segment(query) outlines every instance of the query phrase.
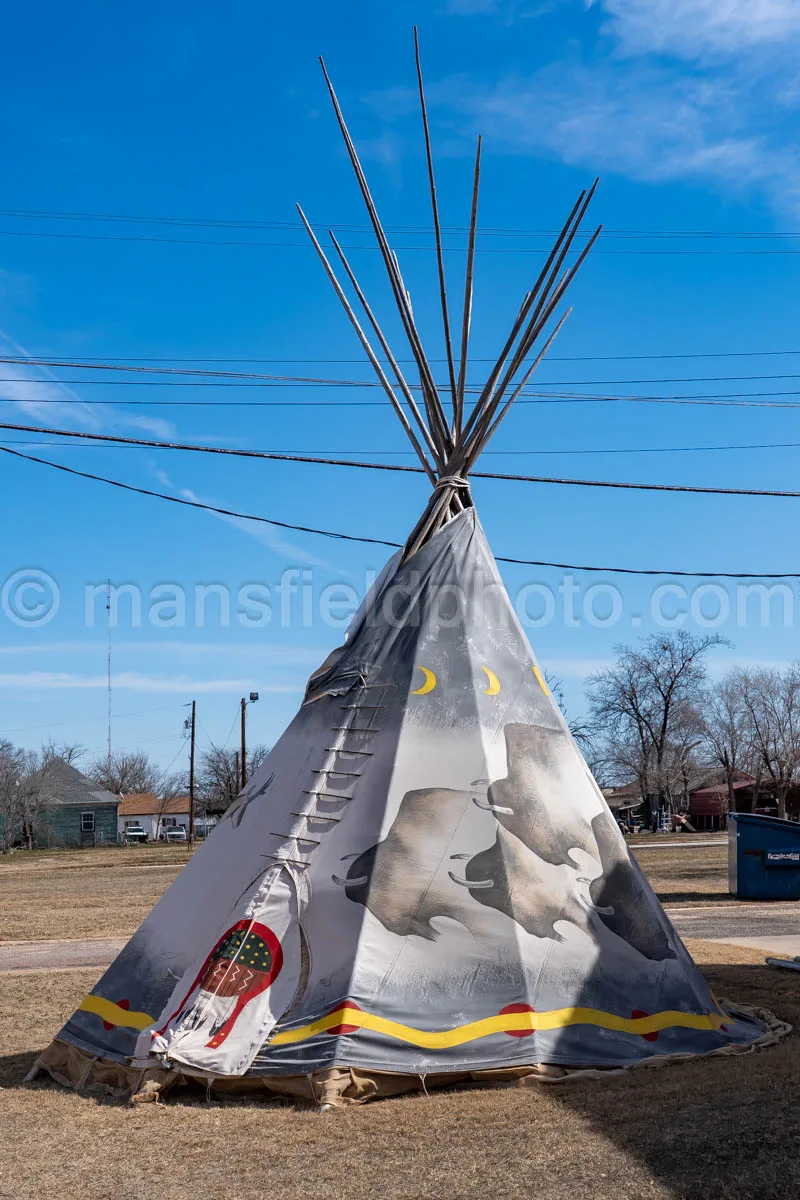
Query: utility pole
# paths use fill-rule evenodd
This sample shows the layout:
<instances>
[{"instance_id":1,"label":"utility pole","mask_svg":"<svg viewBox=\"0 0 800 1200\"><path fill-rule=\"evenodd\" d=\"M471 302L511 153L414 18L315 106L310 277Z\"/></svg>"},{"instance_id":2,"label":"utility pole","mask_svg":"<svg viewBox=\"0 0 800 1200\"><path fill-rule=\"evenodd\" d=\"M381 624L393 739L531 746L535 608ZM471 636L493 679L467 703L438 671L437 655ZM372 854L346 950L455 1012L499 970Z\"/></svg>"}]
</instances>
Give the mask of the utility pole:
<instances>
[{"instance_id":1,"label":"utility pole","mask_svg":"<svg viewBox=\"0 0 800 1200\"><path fill-rule=\"evenodd\" d=\"M241 785L240 790L243 790L246 785L247 779L246 750L246 701L244 697L241 700L241 755L240 759L241 777Z\"/></svg>"},{"instance_id":2,"label":"utility pole","mask_svg":"<svg viewBox=\"0 0 800 1200\"><path fill-rule=\"evenodd\" d=\"M238 788L240 791L240 753L237 749L234 754L234 766L231 801L234 799Z\"/></svg>"},{"instance_id":3,"label":"utility pole","mask_svg":"<svg viewBox=\"0 0 800 1200\"><path fill-rule=\"evenodd\" d=\"M256 702L259 698L258 692L251 692L247 701L244 697L241 700L241 773L240 778L242 791L246 785L247 779L246 738L246 710L247 704Z\"/></svg>"},{"instance_id":4,"label":"utility pole","mask_svg":"<svg viewBox=\"0 0 800 1200\"><path fill-rule=\"evenodd\" d=\"M111 611L111 578L107 582L106 610L107 614L107 754L106 758L108 779L110 780L112 755L112 634Z\"/></svg>"},{"instance_id":5,"label":"utility pole","mask_svg":"<svg viewBox=\"0 0 800 1200\"><path fill-rule=\"evenodd\" d=\"M195 809L195 753L196 731L196 702L193 699L191 709L190 742L189 798L189 824L188 837L189 845L193 843L194 833Z\"/></svg>"}]
</instances>

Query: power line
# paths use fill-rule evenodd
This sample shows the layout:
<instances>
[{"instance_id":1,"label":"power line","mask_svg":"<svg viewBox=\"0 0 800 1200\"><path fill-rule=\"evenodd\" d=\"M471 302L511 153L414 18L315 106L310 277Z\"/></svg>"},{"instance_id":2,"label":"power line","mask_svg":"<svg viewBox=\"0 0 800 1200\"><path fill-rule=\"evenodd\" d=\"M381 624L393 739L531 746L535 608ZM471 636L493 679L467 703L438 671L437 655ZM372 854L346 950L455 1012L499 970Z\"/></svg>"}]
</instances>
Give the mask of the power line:
<instances>
[{"instance_id":1,"label":"power line","mask_svg":"<svg viewBox=\"0 0 800 1200\"><path fill-rule=\"evenodd\" d=\"M547 448L483 451L481 457L560 456L617 455L738 451L800 449L800 442L775 442L771 443L737 443L728 445L607 448ZM82 443L19 439L7 439L1 444L31 447L49 447L83 449L135 449L139 447L139 442L106 445L104 437L100 442ZM405 457L416 457L414 451L386 449L376 450L320 450L304 452L310 455L334 455L338 453L363 456L390 455ZM303 455L302 451L285 450L278 452L288 455ZM10 427L0 422L0 429ZM65 431L64 436L73 436ZM171 448L155 446L151 448Z\"/></svg>"},{"instance_id":2,"label":"power line","mask_svg":"<svg viewBox=\"0 0 800 1200\"><path fill-rule=\"evenodd\" d=\"M543 391L523 393L514 405L575 404L585 403L608 404L616 403L692 405L743 408L794 409L800 407L800 402L788 401L780 403L751 398L766 397L800 396L800 390L779 390L772 391L737 393L711 393L704 395L680 395L662 396L640 395L609 395L590 393L558 393ZM16 396L0 398L0 404L17 404L26 403L37 406L56 405L63 407L76 404L86 407L111 407L202 408L345 408L386 408L386 400L351 400L347 399L325 400L190 400L84 399L39 397L25 401ZM31 380L25 382L42 384L49 382L52 387L60 386L58 381Z\"/></svg>"},{"instance_id":3,"label":"power line","mask_svg":"<svg viewBox=\"0 0 800 1200\"><path fill-rule=\"evenodd\" d=\"M228 358L197 356L191 357L118 355L90 356L82 355L82 362L89 363L113 361L118 364L142 362L165 363L251 363L267 365L272 364L298 363L311 365L338 364L364 364L364 358L314 358L304 357L264 358L248 357ZM622 361L640 361L682 359L792 356L800 355L800 349L784 350L717 351L703 352L563 356L548 354L547 362ZM52 365L61 366L73 359L74 355L48 355L46 361ZM2 360L29 364L45 361L45 355ZM473 363L494 363L496 359L471 355L469 361ZM397 357L396 361L401 364L414 363L414 359ZM442 363L447 361L443 358L429 357L428 361ZM377 356L382 363L389 361Z\"/></svg>"},{"instance_id":4,"label":"power line","mask_svg":"<svg viewBox=\"0 0 800 1200\"><path fill-rule=\"evenodd\" d=\"M255 247L310 249L310 243L259 239L228 239L160 237L137 235L70 233L36 230L15 230L1 229L0 236L64 240L85 240L125 243L235 247L251 249ZM730 248L716 249L595 249L592 254L608 256L667 256L671 257L714 256L800 256L800 249L739 250ZM482 254L501 254L510 255L529 254L540 255L547 252L544 247L507 247L476 245L476 252ZM435 252L435 247L426 245L406 244L396 247L402 252ZM380 249L376 246L362 243L342 245L345 250L376 252ZM441 248L446 253L466 253L466 247L445 245ZM567 253L577 255L581 250L571 249ZM325 249L333 247L327 243L322 243Z\"/></svg>"},{"instance_id":5,"label":"power line","mask_svg":"<svg viewBox=\"0 0 800 1200\"><path fill-rule=\"evenodd\" d=\"M155 376L154 386L202 386L193 380L212 380L215 385L259 386L274 385L350 387L376 389L382 385L371 379L360 379L293 375L198 368L140 366L121 363L0 355L0 362L8 365L50 367ZM548 380L546 386L557 387L590 386L620 386L651 384L770 381L800 379L800 372L785 373L610 379ZM64 382L74 385L102 384L144 386L152 381L79 379L70 378ZM27 377L0 378L0 383L17 382L27 383L34 382ZM481 391L481 384L467 385L467 391ZM448 386L440 383L438 389L445 392ZM160 376L169 376L169 380L162 380Z\"/></svg>"},{"instance_id":6,"label":"power line","mask_svg":"<svg viewBox=\"0 0 800 1200\"><path fill-rule=\"evenodd\" d=\"M104 722L108 719L105 714L99 717L77 719L68 721L51 722L34 726L9 728L2 731L4 733L33 732L38 730L93 723L100 721ZM124 719L137 716L166 711L174 711L180 705L170 705L127 713L115 714L115 720Z\"/></svg>"},{"instance_id":7,"label":"power line","mask_svg":"<svg viewBox=\"0 0 800 1200\"><path fill-rule=\"evenodd\" d=\"M42 432L50 435L97 442L198 453L344 467L356 469L423 474L422 467L401 464L379 463L340 458L212 446L75 431L12 423L0 423L0 429L25 432ZM684 493L779 498L800 498L800 491L734 488L623 481L611 481L474 471L470 476L478 478L552 485ZM64 465L39 459L0 445L1 451L64 471L135 491L141 489L99 476L89 475ZM305 532L323 533L327 536L346 537L314 529L304 529ZM263 518L253 518L277 525L283 523ZM175 498L143 490L143 494L152 494L171 499ZM196 507L210 507L194 502L187 502ZM299 525L286 528L303 529ZM242 516L236 513L227 513L233 516Z\"/></svg>"},{"instance_id":8,"label":"power line","mask_svg":"<svg viewBox=\"0 0 800 1200\"><path fill-rule=\"evenodd\" d=\"M261 229L298 229L297 219L285 220L241 218L219 218L109 213L68 210L44 210L21 208L0 208L0 216L46 219L82 220L121 223L170 224L195 226ZM651 230L605 228L603 234L609 237L642 238L659 237L740 238L751 239L800 238L800 231ZM502 236L551 237L558 235L559 229L534 230L518 227L496 226L481 226L479 232L485 236ZM336 231L372 233L372 226L365 223L354 222L342 223L314 222L312 228L324 230L330 227ZM433 234L433 227L425 225L385 226L386 234ZM443 223L442 232L453 234L468 234L469 226Z\"/></svg>"},{"instance_id":9,"label":"power line","mask_svg":"<svg viewBox=\"0 0 800 1200\"><path fill-rule=\"evenodd\" d=\"M297 220L284 221L264 219L188 217L184 216L160 216L14 208L0 208L0 216L17 219L75 221L138 224L255 230L298 230ZM754 240L790 240L800 238L800 231L704 230L650 230L609 228L603 231L604 238L631 240L670 239ZM558 234L558 230L495 226L483 226L479 231L480 237L527 238L549 238ZM330 227L338 232L371 233L371 226L359 223L333 223L315 222L312 227L324 231ZM424 226L388 226L386 232L393 235L433 235L432 227ZM451 236L468 235L468 226L442 225L442 232Z\"/></svg>"},{"instance_id":10,"label":"power line","mask_svg":"<svg viewBox=\"0 0 800 1200\"><path fill-rule=\"evenodd\" d=\"M82 478L116 487L123 490L222 515L335 539L384 546L394 549L400 548L401 544L388 540L342 533L289 523L224 508L135 486L105 477L81 471L0 446L0 452ZM743 579L793 579L798 577L798 572L769 573L668 571L660 569L641 569L549 562L541 560L527 560L505 556L497 556L497 561L512 564L581 571L633 575L669 575L687 577ZM652 484L607 483L584 480L565 480L537 477L508 476L486 473L473 473L482 478L513 479L535 482L600 487L617 487L650 490L705 492L716 494L736 494L799 498L800 492L772 492L748 490L694 488ZM421 468L371 464L345 464L373 469L409 471L422 474Z\"/></svg>"}]
</instances>

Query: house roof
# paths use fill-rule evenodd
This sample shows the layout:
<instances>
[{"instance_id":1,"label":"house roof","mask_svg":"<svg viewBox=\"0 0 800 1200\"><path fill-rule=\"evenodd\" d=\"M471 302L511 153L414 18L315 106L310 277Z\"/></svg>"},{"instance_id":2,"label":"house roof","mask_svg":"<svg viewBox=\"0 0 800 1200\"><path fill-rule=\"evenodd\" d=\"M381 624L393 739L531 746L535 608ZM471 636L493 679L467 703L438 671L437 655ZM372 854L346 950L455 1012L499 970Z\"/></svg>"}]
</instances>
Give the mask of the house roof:
<instances>
[{"instance_id":1,"label":"house roof","mask_svg":"<svg viewBox=\"0 0 800 1200\"><path fill-rule=\"evenodd\" d=\"M189 796L175 797L164 800L156 797L154 793L142 793L122 796L120 804L118 817L127 818L142 816L169 815L189 815Z\"/></svg>"},{"instance_id":2,"label":"house roof","mask_svg":"<svg viewBox=\"0 0 800 1200\"><path fill-rule=\"evenodd\" d=\"M42 776L42 789L48 807L106 805L119 805L119 798L60 758L55 758L44 770Z\"/></svg>"},{"instance_id":3,"label":"house roof","mask_svg":"<svg viewBox=\"0 0 800 1200\"><path fill-rule=\"evenodd\" d=\"M710 787L698 789L692 794L692 799L705 799L720 796L728 796L728 790L727 784L718 784ZM734 791L746 788L751 788L755 782L753 778L748 778L734 781L731 786Z\"/></svg>"}]
</instances>

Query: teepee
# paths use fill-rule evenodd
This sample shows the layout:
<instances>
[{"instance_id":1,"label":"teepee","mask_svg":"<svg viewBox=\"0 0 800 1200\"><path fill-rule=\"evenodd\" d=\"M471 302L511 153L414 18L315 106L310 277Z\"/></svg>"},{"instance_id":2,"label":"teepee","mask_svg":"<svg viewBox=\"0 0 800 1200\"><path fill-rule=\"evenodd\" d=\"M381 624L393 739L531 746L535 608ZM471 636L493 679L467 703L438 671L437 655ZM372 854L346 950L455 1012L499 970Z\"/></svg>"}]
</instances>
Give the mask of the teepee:
<instances>
[{"instance_id":1,"label":"teepee","mask_svg":"<svg viewBox=\"0 0 800 1200\"><path fill-rule=\"evenodd\" d=\"M431 497L402 551L392 559L363 605L345 641L311 677L299 712L250 783L34 1067L78 1088L97 1085L144 1096L191 1077L217 1090L260 1089L306 1097L324 1105L471 1079L554 1078L576 1069L627 1067L659 1055L697 1055L750 1046L764 1036L765 1026L751 1014L725 1009L715 1000L636 864L557 707L505 591L470 495L469 472L567 318L556 311L600 230L572 251L595 186L577 199L478 397L468 407L466 377L480 172L480 138L475 161L460 339L451 326L427 115L417 48L417 63L447 359L447 386L435 384L396 257L391 250L330 80L325 77L418 373L418 382L408 383L333 233L329 236L363 317L359 317L309 222L300 214L334 289L429 478Z\"/></svg>"}]
</instances>

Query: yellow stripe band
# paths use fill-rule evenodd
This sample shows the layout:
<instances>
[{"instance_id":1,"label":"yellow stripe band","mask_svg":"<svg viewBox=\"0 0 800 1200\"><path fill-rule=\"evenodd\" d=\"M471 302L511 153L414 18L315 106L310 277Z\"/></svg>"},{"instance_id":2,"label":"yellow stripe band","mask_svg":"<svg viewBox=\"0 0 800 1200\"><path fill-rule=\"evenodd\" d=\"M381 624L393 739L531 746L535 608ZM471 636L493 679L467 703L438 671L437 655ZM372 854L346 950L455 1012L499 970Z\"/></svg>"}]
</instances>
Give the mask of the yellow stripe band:
<instances>
[{"instance_id":1,"label":"yellow stripe band","mask_svg":"<svg viewBox=\"0 0 800 1200\"><path fill-rule=\"evenodd\" d=\"M549 690L542 674L538 667L534 663L532 670L537 680L540 685L545 696L549 696Z\"/></svg>"},{"instance_id":2,"label":"yellow stripe band","mask_svg":"<svg viewBox=\"0 0 800 1200\"><path fill-rule=\"evenodd\" d=\"M497 1033L546 1031L578 1024L587 1024L606 1029L640 1035L650 1034L675 1027L706 1031L719 1030L724 1018L715 1014L697 1014L671 1010L643 1017L626 1018L598 1010L580 1007L566 1008L544 1012L518 1012L502 1014L443 1031L429 1031L421 1030L345 1005L327 1016L301 1027L276 1034L269 1042L274 1046L294 1044L314 1037L340 1025L355 1026L423 1048L434 1050L453 1047Z\"/></svg>"},{"instance_id":3,"label":"yellow stripe band","mask_svg":"<svg viewBox=\"0 0 800 1200\"><path fill-rule=\"evenodd\" d=\"M78 1010L93 1013L109 1024L120 1027L126 1027L143 1030L154 1023L155 1018L144 1012L129 1011L119 1005L99 996L89 994L81 1003Z\"/></svg>"}]
</instances>

